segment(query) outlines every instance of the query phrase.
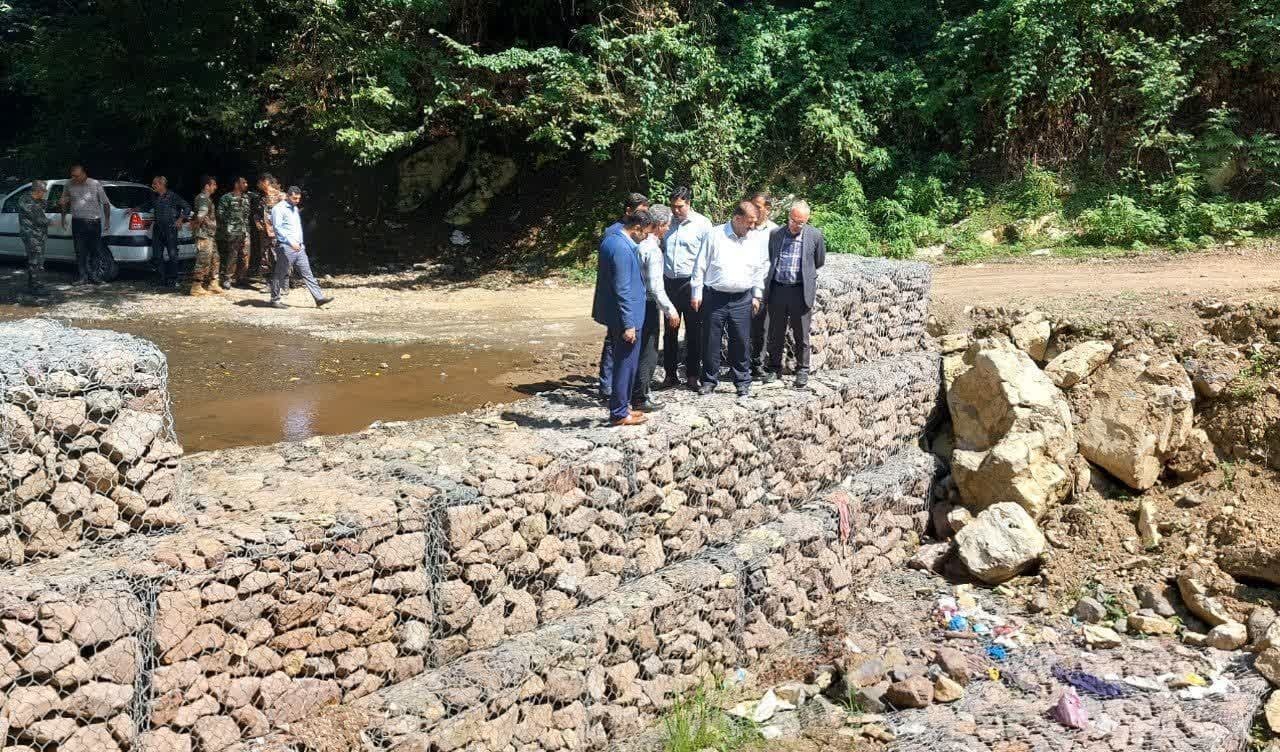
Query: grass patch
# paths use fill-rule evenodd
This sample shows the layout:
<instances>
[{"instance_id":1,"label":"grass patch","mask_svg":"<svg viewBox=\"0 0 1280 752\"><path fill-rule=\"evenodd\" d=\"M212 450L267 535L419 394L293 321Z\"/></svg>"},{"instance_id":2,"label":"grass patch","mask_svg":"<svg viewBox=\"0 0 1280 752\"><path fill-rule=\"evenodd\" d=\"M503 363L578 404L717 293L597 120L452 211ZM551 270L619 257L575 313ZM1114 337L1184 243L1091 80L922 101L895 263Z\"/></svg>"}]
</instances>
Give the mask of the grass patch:
<instances>
[{"instance_id":1,"label":"grass patch","mask_svg":"<svg viewBox=\"0 0 1280 752\"><path fill-rule=\"evenodd\" d=\"M712 749L718 752L733 752L744 748L762 739L755 725L749 721L728 715L719 707L720 691L703 686L671 707L663 717L664 738L662 752L700 752L707 749Z\"/></svg>"}]
</instances>

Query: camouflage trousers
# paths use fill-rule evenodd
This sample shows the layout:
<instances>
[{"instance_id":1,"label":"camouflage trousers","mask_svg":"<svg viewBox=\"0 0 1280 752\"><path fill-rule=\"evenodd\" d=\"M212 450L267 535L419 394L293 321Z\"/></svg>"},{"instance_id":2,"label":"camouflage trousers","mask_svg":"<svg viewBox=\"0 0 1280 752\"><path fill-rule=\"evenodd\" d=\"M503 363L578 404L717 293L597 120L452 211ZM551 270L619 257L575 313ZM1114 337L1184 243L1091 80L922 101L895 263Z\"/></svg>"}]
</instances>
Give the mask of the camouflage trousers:
<instances>
[{"instance_id":1,"label":"camouflage trousers","mask_svg":"<svg viewBox=\"0 0 1280 752\"><path fill-rule=\"evenodd\" d=\"M225 252L223 258L223 271L225 279L233 283L242 283L248 278L251 249L249 235L245 234L225 238Z\"/></svg>"},{"instance_id":2,"label":"camouflage trousers","mask_svg":"<svg viewBox=\"0 0 1280 752\"><path fill-rule=\"evenodd\" d=\"M255 274L264 278L270 280L274 274L275 266L275 241L274 237L265 232L259 232L260 256L258 260L258 268Z\"/></svg>"},{"instance_id":3,"label":"camouflage trousers","mask_svg":"<svg viewBox=\"0 0 1280 752\"><path fill-rule=\"evenodd\" d=\"M34 288L42 284L44 276L45 245L45 239L24 236L23 240L25 245L29 287Z\"/></svg>"},{"instance_id":4,"label":"camouflage trousers","mask_svg":"<svg viewBox=\"0 0 1280 752\"><path fill-rule=\"evenodd\" d=\"M218 281L219 260L215 240L211 238L197 238L195 242L196 248L196 255L193 273L193 284L202 286Z\"/></svg>"}]
</instances>

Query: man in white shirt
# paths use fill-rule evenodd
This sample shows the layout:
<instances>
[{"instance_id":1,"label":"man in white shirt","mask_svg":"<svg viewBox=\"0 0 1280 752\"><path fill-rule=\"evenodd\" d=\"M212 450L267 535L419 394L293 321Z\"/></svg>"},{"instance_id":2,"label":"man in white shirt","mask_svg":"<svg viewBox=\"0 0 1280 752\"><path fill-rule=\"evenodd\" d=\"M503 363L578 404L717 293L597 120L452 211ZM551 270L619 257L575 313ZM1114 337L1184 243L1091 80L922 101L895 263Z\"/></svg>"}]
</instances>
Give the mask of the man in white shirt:
<instances>
[{"instance_id":1,"label":"man in white shirt","mask_svg":"<svg viewBox=\"0 0 1280 752\"><path fill-rule=\"evenodd\" d=\"M758 249L767 264L769 241L772 232L780 226L770 218L773 204L771 195L761 190L750 195L749 199L756 207L759 214L756 225L750 232L750 239L758 245ZM758 313L752 316L751 325L751 371L754 379L762 379L765 373L764 352L767 336L768 307L762 305Z\"/></svg>"},{"instance_id":2,"label":"man in white shirt","mask_svg":"<svg viewBox=\"0 0 1280 752\"><path fill-rule=\"evenodd\" d=\"M749 398L751 383L750 358L750 319L762 308L763 287L767 270L767 255L762 256L749 234L758 221L758 210L751 201L742 201L737 206L730 222L713 228L706 237L694 262L691 279L691 307L703 314L704 326L702 383L698 393L705 395L712 393L718 384L721 356L721 343L727 329L730 366L739 399Z\"/></svg>"},{"instance_id":3,"label":"man in white shirt","mask_svg":"<svg viewBox=\"0 0 1280 752\"><path fill-rule=\"evenodd\" d=\"M688 187L680 186L671 191L670 200L672 221L663 242L663 282L667 296L677 308L679 316L666 324L663 335L663 362L665 373L664 388L672 388L680 384L678 373L680 317L684 319L686 352L685 356L686 380L690 388L695 389L699 387L702 370L702 354L703 338L702 315L691 307L690 281L696 256L712 226L711 221L691 207L692 192Z\"/></svg>"}]
</instances>

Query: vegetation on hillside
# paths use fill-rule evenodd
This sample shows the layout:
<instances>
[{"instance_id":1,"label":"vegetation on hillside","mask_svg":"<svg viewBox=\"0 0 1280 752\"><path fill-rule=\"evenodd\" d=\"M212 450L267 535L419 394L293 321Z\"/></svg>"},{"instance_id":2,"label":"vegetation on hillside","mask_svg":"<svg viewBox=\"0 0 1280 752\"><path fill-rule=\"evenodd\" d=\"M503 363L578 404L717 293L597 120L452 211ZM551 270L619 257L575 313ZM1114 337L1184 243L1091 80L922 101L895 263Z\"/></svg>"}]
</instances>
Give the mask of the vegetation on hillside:
<instances>
[{"instance_id":1,"label":"vegetation on hillside","mask_svg":"<svg viewBox=\"0 0 1280 752\"><path fill-rule=\"evenodd\" d=\"M755 185L813 196L820 222L840 250L901 256L922 245L945 243L961 253L979 251L985 230L999 228L998 242L1015 245L1048 214L1078 242L1130 247L1158 243L1184 249L1280 226L1280 5L1272 0L803 0L791 2L668 0L498 2L494 0L227 0L157 6L126 0L71 2L20 0L0 7L3 89L19 115L6 125L14 165L44 167L89 150L123 161L140 153L237 152L260 160L325 157L364 166L387 164L413 147L460 132L535 165L566 158L623 159L635 165L635 181L659 193L677 183L692 183L706 205L720 208Z\"/></svg>"}]
</instances>

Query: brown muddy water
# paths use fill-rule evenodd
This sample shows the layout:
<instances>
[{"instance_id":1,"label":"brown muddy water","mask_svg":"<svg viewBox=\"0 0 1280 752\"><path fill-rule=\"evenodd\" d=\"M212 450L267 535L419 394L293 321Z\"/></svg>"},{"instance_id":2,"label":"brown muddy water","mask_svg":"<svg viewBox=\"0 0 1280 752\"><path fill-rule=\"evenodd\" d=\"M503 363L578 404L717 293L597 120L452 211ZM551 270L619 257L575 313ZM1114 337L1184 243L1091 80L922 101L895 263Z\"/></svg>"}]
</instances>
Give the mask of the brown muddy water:
<instances>
[{"instance_id":1,"label":"brown muddy water","mask_svg":"<svg viewBox=\"0 0 1280 752\"><path fill-rule=\"evenodd\" d=\"M528 374L535 363L530 353L416 344L395 345L336 342L273 329L187 322L172 326L149 322L73 320L67 323L83 328L102 328L134 334L154 342L167 355L177 431L188 452L273 443L357 431L377 421L405 420L460 412L495 402L507 402L524 396L507 384L514 373ZM21 318L3 310L0 319Z\"/></svg>"}]
</instances>

